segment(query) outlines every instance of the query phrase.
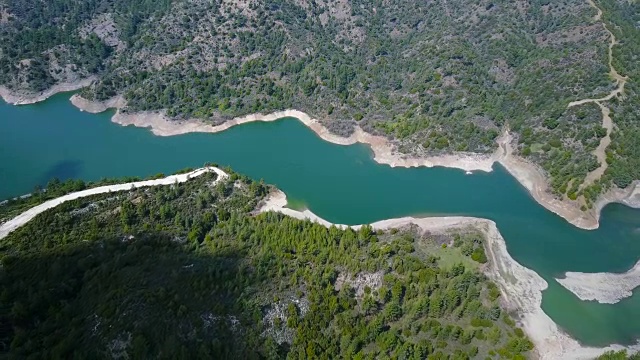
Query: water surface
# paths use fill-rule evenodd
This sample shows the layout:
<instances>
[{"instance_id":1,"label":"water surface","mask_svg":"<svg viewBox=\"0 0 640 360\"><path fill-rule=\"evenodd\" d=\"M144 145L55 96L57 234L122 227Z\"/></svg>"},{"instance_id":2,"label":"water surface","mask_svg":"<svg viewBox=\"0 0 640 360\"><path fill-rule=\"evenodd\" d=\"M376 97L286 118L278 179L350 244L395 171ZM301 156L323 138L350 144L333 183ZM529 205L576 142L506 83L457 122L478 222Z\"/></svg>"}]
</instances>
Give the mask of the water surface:
<instances>
[{"instance_id":1,"label":"water surface","mask_svg":"<svg viewBox=\"0 0 640 360\"><path fill-rule=\"evenodd\" d=\"M69 94L60 94L42 103L21 108L0 103L0 199L28 193L37 185L44 185L51 177L96 180L104 177L147 176L159 173L170 173L186 167L198 167L209 161L231 167L236 171L277 186L298 206L305 206L318 215L332 222L348 224L369 223L384 219L411 215L430 216L461 215L494 219L506 241L510 254L523 265L532 269L548 281L549 289L543 293L543 308L564 330L585 344L599 346L615 343L630 344L640 338L640 293L613 305L581 301L553 280L566 271L601 272L626 272L640 257L640 212L614 203L603 210L600 229L593 231L580 230L536 203L522 186L499 165L495 165L493 172L467 175L461 170L441 168L393 168L375 163L369 147L364 145L340 146L323 141L298 121L290 119L269 123L251 123L217 134L192 134L170 137L154 137L149 130L116 125L110 122L111 113L95 115L80 112L68 102Z\"/></svg>"}]
</instances>

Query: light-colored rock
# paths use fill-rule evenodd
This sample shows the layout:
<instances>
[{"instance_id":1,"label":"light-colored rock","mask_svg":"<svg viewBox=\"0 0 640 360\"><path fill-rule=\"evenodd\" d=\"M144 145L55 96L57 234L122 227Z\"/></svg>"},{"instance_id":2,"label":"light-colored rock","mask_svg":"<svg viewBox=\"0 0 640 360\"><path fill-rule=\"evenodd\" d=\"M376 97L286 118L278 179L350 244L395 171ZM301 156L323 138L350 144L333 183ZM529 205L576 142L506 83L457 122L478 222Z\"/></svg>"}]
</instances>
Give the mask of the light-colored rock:
<instances>
[{"instance_id":1,"label":"light-colored rock","mask_svg":"<svg viewBox=\"0 0 640 360\"><path fill-rule=\"evenodd\" d=\"M421 218L405 217L376 222L370 225L377 230L384 230L412 225L416 225L423 231L432 233L447 232L456 229L472 227L482 231L486 238L486 246L489 262L484 271L499 287L507 306L520 314L520 322L525 331L535 345L535 351L540 359L592 359L609 350L619 351L626 348L617 344L604 348L585 347L559 329L557 325L542 309L542 291L548 287L548 283L532 270L521 265L509 255L505 242L493 221L484 219L465 217L447 217ZM312 220L326 227L334 225L307 210L301 212L286 208L286 196L281 191L275 191L269 196L259 211L276 211L295 218ZM640 345L627 347L631 351L640 351ZM350 226L356 231L362 225ZM335 225L345 229L346 225Z\"/></svg>"},{"instance_id":2,"label":"light-colored rock","mask_svg":"<svg viewBox=\"0 0 640 360\"><path fill-rule=\"evenodd\" d=\"M624 273L597 273L567 272L564 278L555 280L560 284L573 293L582 300L589 301L594 300L604 304L613 304L617 303L622 299L633 295L633 290L640 286L640 261L638 261L633 268Z\"/></svg>"},{"instance_id":3,"label":"light-colored rock","mask_svg":"<svg viewBox=\"0 0 640 360\"><path fill-rule=\"evenodd\" d=\"M25 93L15 92L10 90L4 86L0 86L0 97L6 102L15 105L26 105L41 102L58 93L63 92L75 91L88 86L95 80L95 77L91 77L68 83L60 83L40 93Z\"/></svg>"},{"instance_id":4,"label":"light-colored rock","mask_svg":"<svg viewBox=\"0 0 640 360\"><path fill-rule=\"evenodd\" d=\"M103 186L75 192L47 201L24 212L12 219L0 225L0 239L5 238L9 233L22 226L35 217L45 211L55 207L67 201L97 194L129 190L135 188L164 185L169 185L184 182L190 179L212 171L218 174L217 182L229 176L220 169L213 167L208 167L195 170L185 174L172 175L161 179Z\"/></svg>"},{"instance_id":5,"label":"light-colored rock","mask_svg":"<svg viewBox=\"0 0 640 360\"><path fill-rule=\"evenodd\" d=\"M533 271L517 263L507 252L506 244L493 221L484 219L465 217L457 217L421 218L405 217L380 221L370 224L374 230L381 230L416 225L423 231L432 233L447 232L456 229L472 227L482 231L486 237L486 246L489 262L484 271L499 287L508 307L519 312L522 326L535 345L537 354L541 359L591 359L608 350L620 350L625 348L618 345L601 348L585 347L561 331L551 318L541 310L542 292L548 287L546 281ZM66 201L97 194L148 186L168 185L186 181L210 171L217 172L219 181L229 176L220 169L210 167L196 170L187 174L174 175L161 179L105 186L72 193L46 202L28 210L0 226L0 239L5 237L12 231L25 224L39 214ZM306 219L317 222L324 226L329 227L334 225L307 210L302 212L286 208L286 195L280 191L275 191L262 203L259 212L274 211L299 219ZM640 351L640 346L627 348L632 351ZM350 226L355 230L359 229L362 225ZM347 225L335 225L345 229Z\"/></svg>"}]
</instances>

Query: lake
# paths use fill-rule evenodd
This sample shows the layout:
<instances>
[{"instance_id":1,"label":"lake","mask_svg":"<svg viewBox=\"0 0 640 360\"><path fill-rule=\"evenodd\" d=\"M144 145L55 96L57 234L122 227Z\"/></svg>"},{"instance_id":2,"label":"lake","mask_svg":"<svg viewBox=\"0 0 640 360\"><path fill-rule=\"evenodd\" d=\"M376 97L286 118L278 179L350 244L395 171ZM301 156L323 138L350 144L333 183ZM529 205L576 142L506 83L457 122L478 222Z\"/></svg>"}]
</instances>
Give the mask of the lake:
<instances>
[{"instance_id":1,"label":"lake","mask_svg":"<svg viewBox=\"0 0 640 360\"><path fill-rule=\"evenodd\" d=\"M17 107L0 102L0 200L31 192L38 185L45 185L50 178L96 180L104 177L147 176L159 173L169 174L185 167L199 167L208 161L230 167L257 180L261 179L280 188L296 207L305 207L331 222L350 224L368 223L383 219L405 216L436 216L459 215L487 218L495 221L507 244L509 252L517 261L541 275L550 285L543 295L543 309L561 328L586 345L601 346L613 343L632 344L640 337L640 290L614 306L582 301L555 282L554 278L568 271L597 272L624 272L640 259L640 211L617 204L610 205L603 209L600 229L592 231L578 229L536 203L524 188L499 165L495 164L493 172L467 175L461 170L442 168L393 168L375 163L370 148L364 145L341 146L325 142L294 118L268 123L257 122L235 127L218 134L191 134L169 137L156 137L147 129L120 126L110 122L111 112L95 115L82 112L70 105L68 93L57 95L40 104Z\"/></svg>"}]
</instances>

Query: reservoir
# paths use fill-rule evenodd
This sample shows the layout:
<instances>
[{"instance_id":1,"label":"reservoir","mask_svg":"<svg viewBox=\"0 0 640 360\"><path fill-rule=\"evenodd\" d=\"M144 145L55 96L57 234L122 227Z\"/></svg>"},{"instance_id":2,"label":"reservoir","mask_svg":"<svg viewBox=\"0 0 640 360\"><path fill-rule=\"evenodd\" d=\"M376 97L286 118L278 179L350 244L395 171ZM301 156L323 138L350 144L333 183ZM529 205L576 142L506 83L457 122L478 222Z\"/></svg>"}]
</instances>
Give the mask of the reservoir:
<instances>
[{"instance_id":1,"label":"reservoir","mask_svg":"<svg viewBox=\"0 0 640 360\"><path fill-rule=\"evenodd\" d=\"M291 205L308 208L328 221L345 224L369 223L384 219L406 216L436 216L459 215L487 218L496 222L514 259L541 275L550 285L543 295L543 310L565 331L585 345L602 346L613 343L635 344L640 334L640 291L614 305L582 301L554 281L568 271L595 272L625 272L640 259L640 212L618 204L609 205L603 210L599 230L591 231L578 229L536 203L524 188L497 163L493 172L467 175L462 170L442 168L393 168L375 163L369 147L364 145L341 146L325 142L294 118L268 123L256 122L235 127L219 134L191 134L169 137L156 137L147 129L120 126L110 122L111 112L95 115L81 112L68 102L70 94L59 94L37 105L14 107L0 101L0 199L29 193L38 185L45 185L50 178L96 180L105 177L146 176L162 173L168 174L186 167L199 167L208 162L230 167L235 171L276 186L287 194Z\"/></svg>"}]
</instances>

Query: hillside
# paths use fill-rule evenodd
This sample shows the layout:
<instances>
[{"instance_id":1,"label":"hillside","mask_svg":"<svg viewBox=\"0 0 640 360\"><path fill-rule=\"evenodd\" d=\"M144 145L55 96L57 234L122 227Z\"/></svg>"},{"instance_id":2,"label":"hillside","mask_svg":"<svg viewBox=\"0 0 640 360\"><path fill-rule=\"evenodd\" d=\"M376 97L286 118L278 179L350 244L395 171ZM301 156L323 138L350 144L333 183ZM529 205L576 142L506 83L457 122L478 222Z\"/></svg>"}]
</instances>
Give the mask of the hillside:
<instances>
[{"instance_id":1,"label":"hillside","mask_svg":"<svg viewBox=\"0 0 640 360\"><path fill-rule=\"evenodd\" d=\"M392 139L401 152L418 155L464 152L494 152L497 135L507 126L514 134L518 154L542 167L550 177L551 190L558 196L574 199L584 194L586 208L612 184L624 187L640 177L637 172L640 155L631 140L638 129L635 113L636 46L638 3L603 0L594 4L605 10L603 18L586 0L462 1L269 0L207 1L56 0L52 1L0 0L0 83L17 92L39 92L55 84L98 75L98 80L81 95L90 100L105 100L121 94L126 98L128 112L159 110L176 119L196 118L216 124L235 116L295 108L323 121L335 134L350 135L356 126ZM603 113L596 102L568 108L570 101L603 98L617 87L608 65L609 28L622 43L614 48L614 66L630 78L622 105L631 107L613 111L612 148L598 148L610 132L603 126Z\"/></svg>"},{"instance_id":2,"label":"hillside","mask_svg":"<svg viewBox=\"0 0 640 360\"><path fill-rule=\"evenodd\" d=\"M481 233L471 229L440 235L423 234L410 227L378 233L365 226L357 231L328 228L275 213L255 214L255 209L271 188L235 174L216 183L216 173L209 173L180 184L96 195L67 202L43 213L0 241L2 295L0 301L3 348L0 352L10 358L270 358L398 358L465 359L479 357L521 358L530 354L532 344L500 305L500 290L478 270L486 260Z\"/></svg>"}]
</instances>

